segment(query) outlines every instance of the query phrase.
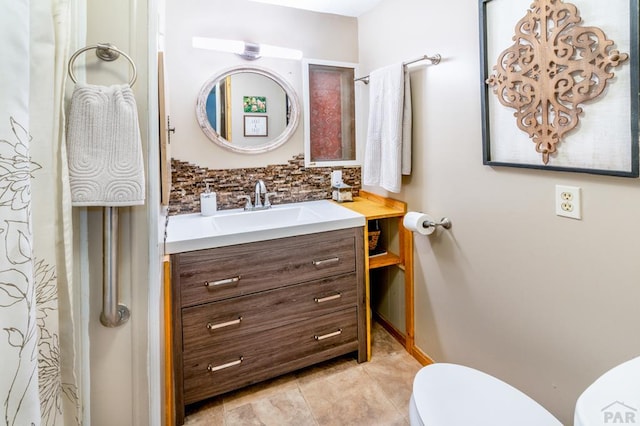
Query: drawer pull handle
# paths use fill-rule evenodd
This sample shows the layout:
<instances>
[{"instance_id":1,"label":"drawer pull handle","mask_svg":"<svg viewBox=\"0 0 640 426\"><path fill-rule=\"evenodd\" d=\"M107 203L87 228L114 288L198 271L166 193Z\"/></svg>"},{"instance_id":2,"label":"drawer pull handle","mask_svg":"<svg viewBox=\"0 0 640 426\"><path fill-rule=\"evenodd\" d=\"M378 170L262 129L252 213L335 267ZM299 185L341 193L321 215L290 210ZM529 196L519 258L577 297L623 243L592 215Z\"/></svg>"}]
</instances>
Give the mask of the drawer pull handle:
<instances>
[{"instance_id":1,"label":"drawer pull handle","mask_svg":"<svg viewBox=\"0 0 640 426\"><path fill-rule=\"evenodd\" d=\"M339 263L340 259L339 257L334 257L329 259L321 260L315 260L312 262L314 266L318 267L327 266L337 263Z\"/></svg>"},{"instance_id":2,"label":"drawer pull handle","mask_svg":"<svg viewBox=\"0 0 640 426\"><path fill-rule=\"evenodd\" d=\"M217 286L225 285L230 284L234 284L239 282L241 277L239 276L235 276L235 277L219 280L211 282L207 280L204 284L205 287L209 288Z\"/></svg>"},{"instance_id":3,"label":"drawer pull handle","mask_svg":"<svg viewBox=\"0 0 640 426\"><path fill-rule=\"evenodd\" d=\"M338 292L337 294L320 298L314 298L314 301L319 304L333 300L340 299L341 297L341 293Z\"/></svg>"},{"instance_id":4,"label":"drawer pull handle","mask_svg":"<svg viewBox=\"0 0 640 426\"><path fill-rule=\"evenodd\" d=\"M212 323L211 322L207 323L207 329L211 331L222 328L234 325L240 324L244 317L240 316L237 319L221 323L216 324Z\"/></svg>"},{"instance_id":5,"label":"drawer pull handle","mask_svg":"<svg viewBox=\"0 0 640 426\"><path fill-rule=\"evenodd\" d=\"M342 329L338 329L337 331L323 335L315 335L314 338L317 341L323 340L329 338L341 335L342 333Z\"/></svg>"},{"instance_id":6,"label":"drawer pull handle","mask_svg":"<svg viewBox=\"0 0 640 426\"><path fill-rule=\"evenodd\" d=\"M240 365L243 361L243 357L238 358L240 359L234 361L216 366L211 365L210 363L207 367L208 372L214 372L228 368L238 365Z\"/></svg>"}]
</instances>

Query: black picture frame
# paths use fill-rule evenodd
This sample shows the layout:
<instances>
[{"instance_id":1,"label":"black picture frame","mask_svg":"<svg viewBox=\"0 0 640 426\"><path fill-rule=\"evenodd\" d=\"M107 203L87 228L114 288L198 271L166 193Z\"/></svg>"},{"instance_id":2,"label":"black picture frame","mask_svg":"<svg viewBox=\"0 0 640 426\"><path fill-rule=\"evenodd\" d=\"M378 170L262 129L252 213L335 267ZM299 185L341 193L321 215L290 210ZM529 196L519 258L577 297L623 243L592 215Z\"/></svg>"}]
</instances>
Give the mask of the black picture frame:
<instances>
[{"instance_id":1,"label":"black picture frame","mask_svg":"<svg viewBox=\"0 0 640 426\"><path fill-rule=\"evenodd\" d=\"M268 116L264 115L244 115L244 137L264 137L268 136Z\"/></svg>"},{"instance_id":2,"label":"black picture frame","mask_svg":"<svg viewBox=\"0 0 640 426\"><path fill-rule=\"evenodd\" d=\"M627 149L630 156L628 168L601 168L578 164L569 166L555 164L552 157L548 164L521 161L505 161L494 156L494 148L497 143L492 138L497 130L491 128L492 115L497 108L491 105L490 97L495 95L492 90L486 82L492 73L497 57L489 58L488 33L494 22L489 22L490 18L488 11L489 7L496 7L512 0L479 0L480 36L480 50L481 70L480 77L483 151L483 164L489 166L500 166L568 172L572 172L637 178L639 174L639 124L638 120L639 104L639 72L638 19L638 0L610 0L629 3L629 18L630 44L625 52L629 54L628 62L623 65L630 67L629 89L630 93L629 118L628 130L630 135L628 148L625 144L623 149ZM506 130L511 135L527 135L518 128L514 118L512 128ZM564 3L572 3L579 8L586 0L572 0ZM580 119L588 121L588 104ZM535 150L533 142L529 141L530 145L525 148ZM509 24L513 29L518 21L514 21ZM565 148L560 141L558 150ZM526 6L522 11L522 17L527 11ZM591 22L582 22L583 25L589 26ZM580 134L578 129L573 135ZM610 19L619 19L618 15ZM611 84L620 84L618 80Z\"/></svg>"}]
</instances>

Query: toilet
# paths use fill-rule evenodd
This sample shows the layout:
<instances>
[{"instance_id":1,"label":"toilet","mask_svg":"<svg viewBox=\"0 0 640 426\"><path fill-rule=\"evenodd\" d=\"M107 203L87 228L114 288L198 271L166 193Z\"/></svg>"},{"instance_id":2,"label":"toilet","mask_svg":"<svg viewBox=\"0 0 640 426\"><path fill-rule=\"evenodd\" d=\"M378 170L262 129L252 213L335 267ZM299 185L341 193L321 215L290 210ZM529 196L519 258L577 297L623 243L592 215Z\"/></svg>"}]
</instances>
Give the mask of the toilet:
<instances>
[{"instance_id":1,"label":"toilet","mask_svg":"<svg viewBox=\"0 0 640 426\"><path fill-rule=\"evenodd\" d=\"M442 363L435 363L422 368L417 374L414 380L413 391L410 402L410 426L556 426L563 424L544 408L525 394L508 384L492 376L472 368L454 364Z\"/></svg>"},{"instance_id":2,"label":"toilet","mask_svg":"<svg viewBox=\"0 0 640 426\"><path fill-rule=\"evenodd\" d=\"M415 376L410 404L410 425L415 426L514 426L532 426L563 425L560 421L534 400L510 385L492 376L472 368L454 364L436 363L422 368ZM593 426L605 424L617 424L640 425L640 356L613 368L604 374L585 390L577 400L574 417L574 426Z\"/></svg>"},{"instance_id":3,"label":"toilet","mask_svg":"<svg viewBox=\"0 0 640 426\"><path fill-rule=\"evenodd\" d=\"M574 426L593 426L606 424L629 425L640 425L640 357L636 357L613 368L602 375L585 390L577 400L574 415Z\"/></svg>"}]
</instances>

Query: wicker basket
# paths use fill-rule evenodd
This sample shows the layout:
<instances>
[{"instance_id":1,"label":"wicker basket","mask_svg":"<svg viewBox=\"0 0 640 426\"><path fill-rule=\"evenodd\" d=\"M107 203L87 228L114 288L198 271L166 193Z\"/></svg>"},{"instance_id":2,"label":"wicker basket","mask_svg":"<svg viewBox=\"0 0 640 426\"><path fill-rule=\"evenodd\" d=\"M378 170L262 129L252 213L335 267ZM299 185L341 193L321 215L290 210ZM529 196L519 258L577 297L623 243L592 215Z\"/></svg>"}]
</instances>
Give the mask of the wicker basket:
<instances>
[{"instance_id":1,"label":"wicker basket","mask_svg":"<svg viewBox=\"0 0 640 426\"><path fill-rule=\"evenodd\" d=\"M375 249L377 245L379 237L380 237L381 231L369 231L368 234L368 241L369 251L371 251Z\"/></svg>"}]
</instances>

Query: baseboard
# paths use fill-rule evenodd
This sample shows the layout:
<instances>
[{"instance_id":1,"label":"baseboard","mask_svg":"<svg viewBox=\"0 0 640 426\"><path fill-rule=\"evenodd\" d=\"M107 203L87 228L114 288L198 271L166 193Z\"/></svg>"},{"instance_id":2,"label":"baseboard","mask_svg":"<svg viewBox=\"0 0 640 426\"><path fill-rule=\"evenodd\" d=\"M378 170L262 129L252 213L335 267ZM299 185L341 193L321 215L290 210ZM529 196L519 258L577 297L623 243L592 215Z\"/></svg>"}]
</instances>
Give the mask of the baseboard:
<instances>
[{"instance_id":1,"label":"baseboard","mask_svg":"<svg viewBox=\"0 0 640 426\"><path fill-rule=\"evenodd\" d=\"M374 320L378 322L386 331L404 347L406 348L406 338L404 334L399 330L389 321L377 312L372 312ZM435 363L430 357L417 347L415 345L411 348L407 348L407 352L409 352L418 362L424 366Z\"/></svg>"},{"instance_id":2,"label":"baseboard","mask_svg":"<svg viewBox=\"0 0 640 426\"><path fill-rule=\"evenodd\" d=\"M412 349L411 353L414 358L424 366L429 365L434 363L436 362L432 359L418 348L419 347L414 346Z\"/></svg>"}]
</instances>

